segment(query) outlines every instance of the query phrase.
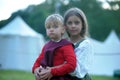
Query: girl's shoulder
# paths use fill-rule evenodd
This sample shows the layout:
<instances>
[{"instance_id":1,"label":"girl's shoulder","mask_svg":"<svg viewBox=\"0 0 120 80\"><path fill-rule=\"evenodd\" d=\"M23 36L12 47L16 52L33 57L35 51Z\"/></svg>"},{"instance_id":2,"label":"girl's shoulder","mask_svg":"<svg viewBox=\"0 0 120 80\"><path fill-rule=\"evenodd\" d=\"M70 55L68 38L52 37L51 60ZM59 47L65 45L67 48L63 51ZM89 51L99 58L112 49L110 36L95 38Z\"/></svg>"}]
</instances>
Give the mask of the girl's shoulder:
<instances>
[{"instance_id":1,"label":"girl's shoulder","mask_svg":"<svg viewBox=\"0 0 120 80\"><path fill-rule=\"evenodd\" d=\"M89 41L91 40L85 39L80 43L82 44L86 43L88 44L92 43Z\"/></svg>"},{"instance_id":2,"label":"girl's shoulder","mask_svg":"<svg viewBox=\"0 0 120 80\"><path fill-rule=\"evenodd\" d=\"M78 47L81 47L92 46L91 41L87 39L84 39L81 43L80 42Z\"/></svg>"}]
</instances>

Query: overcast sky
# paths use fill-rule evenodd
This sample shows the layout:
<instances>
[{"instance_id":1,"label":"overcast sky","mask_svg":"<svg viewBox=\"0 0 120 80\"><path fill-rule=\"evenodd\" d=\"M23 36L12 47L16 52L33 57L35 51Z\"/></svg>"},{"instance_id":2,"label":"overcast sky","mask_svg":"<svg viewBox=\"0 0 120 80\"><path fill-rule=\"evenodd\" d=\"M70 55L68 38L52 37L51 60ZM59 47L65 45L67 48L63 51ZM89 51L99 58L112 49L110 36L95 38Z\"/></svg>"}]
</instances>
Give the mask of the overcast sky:
<instances>
[{"instance_id":1,"label":"overcast sky","mask_svg":"<svg viewBox=\"0 0 120 80\"><path fill-rule=\"evenodd\" d=\"M36 5L41 3L45 1L46 0L0 0L0 21L3 20L8 19L11 15L12 13L17 11L18 10L27 8L29 5L34 4ZM110 7L109 6L105 1L107 0L98 0L103 2L104 2L104 3L103 7L106 8Z\"/></svg>"},{"instance_id":2,"label":"overcast sky","mask_svg":"<svg viewBox=\"0 0 120 80\"><path fill-rule=\"evenodd\" d=\"M0 0L0 21L3 20L8 19L11 15L12 13L18 11L16 10L24 9L29 6L29 5L34 4L36 5L41 3L45 1L46 0Z\"/></svg>"}]
</instances>

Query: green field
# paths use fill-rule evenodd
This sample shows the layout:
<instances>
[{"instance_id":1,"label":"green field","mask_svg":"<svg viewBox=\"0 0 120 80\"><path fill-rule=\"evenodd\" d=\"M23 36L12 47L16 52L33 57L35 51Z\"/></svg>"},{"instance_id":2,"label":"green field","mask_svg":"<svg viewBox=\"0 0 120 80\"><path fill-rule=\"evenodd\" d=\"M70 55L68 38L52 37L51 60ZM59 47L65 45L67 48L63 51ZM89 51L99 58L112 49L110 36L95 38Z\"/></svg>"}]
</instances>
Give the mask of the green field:
<instances>
[{"instance_id":1,"label":"green field","mask_svg":"<svg viewBox=\"0 0 120 80\"><path fill-rule=\"evenodd\" d=\"M35 80L34 77L34 75L30 72L21 71L13 70L0 70L0 80Z\"/></svg>"},{"instance_id":2,"label":"green field","mask_svg":"<svg viewBox=\"0 0 120 80\"><path fill-rule=\"evenodd\" d=\"M13 70L0 70L0 80L35 80L34 75L30 72L21 71ZM116 79L112 77L108 76L98 76L92 75L92 80L120 80L120 79Z\"/></svg>"}]
</instances>

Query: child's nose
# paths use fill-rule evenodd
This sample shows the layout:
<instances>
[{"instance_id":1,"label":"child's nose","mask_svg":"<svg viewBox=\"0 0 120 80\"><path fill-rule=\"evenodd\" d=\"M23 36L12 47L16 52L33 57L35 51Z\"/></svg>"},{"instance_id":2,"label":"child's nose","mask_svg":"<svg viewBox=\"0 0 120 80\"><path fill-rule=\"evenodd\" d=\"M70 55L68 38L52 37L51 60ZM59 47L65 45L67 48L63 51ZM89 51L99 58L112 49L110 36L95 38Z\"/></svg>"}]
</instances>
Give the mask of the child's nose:
<instances>
[{"instance_id":1,"label":"child's nose","mask_svg":"<svg viewBox=\"0 0 120 80\"><path fill-rule=\"evenodd\" d=\"M50 28L50 31L54 31L54 28Z\"/></svg>"}]
</instances>

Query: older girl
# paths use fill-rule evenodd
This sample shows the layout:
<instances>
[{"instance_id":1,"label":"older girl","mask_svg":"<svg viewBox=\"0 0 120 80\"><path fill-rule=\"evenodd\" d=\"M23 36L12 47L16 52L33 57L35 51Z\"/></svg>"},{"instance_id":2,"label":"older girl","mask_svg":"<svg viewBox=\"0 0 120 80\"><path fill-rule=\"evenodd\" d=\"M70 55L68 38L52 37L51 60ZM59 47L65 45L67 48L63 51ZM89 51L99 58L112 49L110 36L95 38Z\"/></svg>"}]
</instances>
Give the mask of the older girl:
<instances>
[{"instance_id":1,"label":"older girl","mask_svg":"<svg viewBox=\"0 0 120 80\"><path fill-rule=\"evenodd\" d=\"M87 38L86 40L86 36L88 31L88 26L85 14L84 15L83 11L78 8L72 8L68 10L67 10L64 16L64 24L66 27L67 32L69 37L69 39L73 44L74 42L75 48L75 52L77 59L77 66L74 72L71 73L72 77L73 75L73 80L91 80L90 76L89 75L89 70L91 62L91 57L93 53L92 51L92 47L90 42Z\"/></svg>"}]
</instances>

